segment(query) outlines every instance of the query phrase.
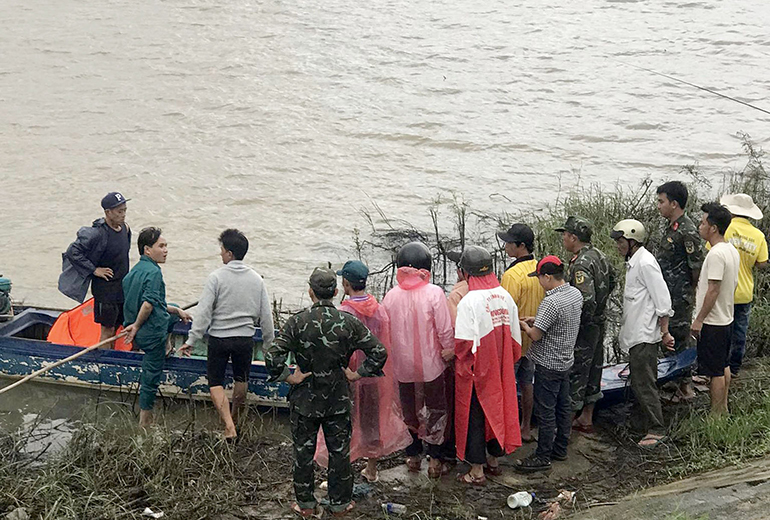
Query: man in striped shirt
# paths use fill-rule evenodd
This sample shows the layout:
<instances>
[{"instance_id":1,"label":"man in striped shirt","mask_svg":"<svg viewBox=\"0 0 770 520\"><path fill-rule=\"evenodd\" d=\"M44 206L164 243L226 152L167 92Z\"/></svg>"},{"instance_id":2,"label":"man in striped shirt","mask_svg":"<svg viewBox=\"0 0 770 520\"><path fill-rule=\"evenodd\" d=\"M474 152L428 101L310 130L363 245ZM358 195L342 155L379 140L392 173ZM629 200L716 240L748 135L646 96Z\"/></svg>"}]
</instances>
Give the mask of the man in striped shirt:
<instances>
[{"instance_id":1,"label":"man in striped shirt","mask_svg":"<svg viewBox=\"0 0 770 520\"><path fill-rule=\"evenodd\" d=\"M546 294L539 306L536 317L527 317L520 320L521 329L533 340L527 355L535 364L534 398L536 416L539 424L538 447L533 454L517 462L516 469L523 472L543 471L551 468L551 459L566 460L571 426L570 370L574 362L574 351L579 328L583 300L582 293L576 288L564 282L564 266L559 258L553 255L544 257L537 265L537 270L529 275L536 276Z\"/></svg>"},{"instance_id":2,"label":"man in striped shirt","mask_svg":"<svg viewBox=\"0 0 770 520\"><path fill-rule=\"evenodd\" d=\"M536 269L537 262L532 254L534 249L534 233L530 227L522 223L515 223L505 232L498 232L497 236L505 243L505 252L513 261L502 276L501 285L513 298L522 316L534 316L544 296L544 291L537 279L528 275ZM530 442L534 440L531 431L531 418L533 410L533 397L534 363L525 356L531 344L531 339L525 334L522 338L522 356L516 364L516 380L517 386L521 391L521 436L523 442Z\"/></svg>"}]
</instances>

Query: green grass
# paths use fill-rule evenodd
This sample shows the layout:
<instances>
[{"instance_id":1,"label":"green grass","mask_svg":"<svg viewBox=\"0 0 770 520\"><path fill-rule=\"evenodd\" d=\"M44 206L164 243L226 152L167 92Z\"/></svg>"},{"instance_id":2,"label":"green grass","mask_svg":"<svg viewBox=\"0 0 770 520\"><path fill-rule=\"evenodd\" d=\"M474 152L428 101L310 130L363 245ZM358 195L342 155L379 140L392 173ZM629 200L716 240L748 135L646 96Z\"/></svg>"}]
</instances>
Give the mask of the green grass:
<instances>
[{"instance_id":1,"label":"green grass","mask_svg":"<svg viewBox=\"0 0 770 520\"><path fill-rule=\"evenodd\" d=\"M708 408L694 409L675 426L671 435L681 453L670 469L672 474L680 476L743 462L750 459L770 454L770 371L770 360L763 359L753 363L752 367L741 372L741 379L736 380L730 390L730 415L711 417Z\"/></svg>"}]
</instances>

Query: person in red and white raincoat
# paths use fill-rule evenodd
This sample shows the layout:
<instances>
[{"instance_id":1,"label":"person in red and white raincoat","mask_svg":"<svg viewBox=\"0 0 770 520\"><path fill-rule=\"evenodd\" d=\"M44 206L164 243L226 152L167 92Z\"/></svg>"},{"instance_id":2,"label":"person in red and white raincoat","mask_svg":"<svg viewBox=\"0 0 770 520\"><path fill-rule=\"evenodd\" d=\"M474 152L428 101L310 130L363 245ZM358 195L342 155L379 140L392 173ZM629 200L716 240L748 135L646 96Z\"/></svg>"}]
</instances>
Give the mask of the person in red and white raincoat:
<instances>
[{"instance_id":1,"label":"person in red and white raincoat","mask_svg":"<svg viewBox=\"0 0 770 520\"><path fill-rule=\"evenodd\" d=\"M471 464L471 471L457 477L461 482L469 484L484 484L486 473L498 476L501 472L496 458L512 452L521 445L514 364L521 357L521 336L517 306L508 292L501 287L493 270L491 254L481 247L468 246L463 253L459 267L468 275L469 293L459 302L455 332L455 371L456 375L455 412L457 457Z\"/></svg>"}]
</instances>

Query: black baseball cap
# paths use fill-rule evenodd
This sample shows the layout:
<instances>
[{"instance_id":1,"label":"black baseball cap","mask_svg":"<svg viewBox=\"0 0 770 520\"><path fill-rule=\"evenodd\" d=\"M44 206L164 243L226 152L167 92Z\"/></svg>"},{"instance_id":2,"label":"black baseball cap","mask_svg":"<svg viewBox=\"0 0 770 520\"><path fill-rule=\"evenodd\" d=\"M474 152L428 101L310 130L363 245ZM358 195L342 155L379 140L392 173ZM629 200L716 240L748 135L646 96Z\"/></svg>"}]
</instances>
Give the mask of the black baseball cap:
<instances>
[{"instance_id":1,"label":"black baseball cap","mask_svg":"<svg viewBox=\"0 0 770 520\"><path fill-rule=\"evenodd\" d=\"M451 251L446 253L446 257L451 261L459 265L460 260L462 256L462 252L455 251Z\"/></svg>"},{"instance_id":2,"label":"black baseball cap","mask_svg":"<svg viewBox=\"0 0 770 520\"><path fill-rule=\"evenodd\" d=\"M117 192L111 192L101 199L101 207L106 210L108 209L112 209L125 203L132 199L126 199L121 193Z\"/></svg>"},{"instance_id":3,"label":"black baseball cap","mask_svg":"<svg viewBox=\"0 0 770 520\"><path fill-rule=\"evenodd\" d=\"M506 232L498 232L497 235L501 240L507 243L522 243L531 248L534 244L534 234L532 230L528 225L521 223L515 223Z\"/></svg>"}]
</instances>

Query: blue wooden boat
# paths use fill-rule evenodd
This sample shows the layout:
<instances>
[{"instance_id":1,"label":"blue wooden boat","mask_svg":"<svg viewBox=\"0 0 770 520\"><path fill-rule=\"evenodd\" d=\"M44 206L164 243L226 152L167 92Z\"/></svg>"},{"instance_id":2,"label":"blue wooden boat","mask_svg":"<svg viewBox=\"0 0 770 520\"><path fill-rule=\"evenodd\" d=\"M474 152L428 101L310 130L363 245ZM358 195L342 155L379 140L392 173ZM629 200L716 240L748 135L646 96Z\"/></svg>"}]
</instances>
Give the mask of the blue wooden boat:
<instances>
[{"instance_id":1,"label":"blue wooden boat","mask_svg":"<svg viewBox=\"0 0 770 520\"><path fill-rule=\"evenodd\" d=\"M51 343L44 340L62 310L31 308L16 308L17 313L11 321L0 324L0 375L17 379L80 351L81 347ZM122 392L137 391L141 369L142 353L108 350L95 350L39 376L37 380L62 385L67 385ZM161 395L168 397L183 397L197 399L209 399L206 369L205 347L197 345L190 358L172 357L167 359L160 387ZM263 361L255 360L252 364L248 387L248 401L260 405L284 407L288 405L286 397L290 387L285 383L271 383L267 381L267 371ZM171 335L175 347L181 346L189 330L189 324L177 323ZM258 329L255 338L257 342L255 358L261 357L262 332ZM229 366L225 381L225 389L232 389L232 373Z\"/></svg>"},{"instance_id":2,"label":"blue wooden boat","mask_svg":"<svg viewBox=\"0 0 770 520\"><path fill-rule=\"evenodd\" d=\"M56 344L45 341L49 330L62 311L37 308L19 308L16 316L9 322L0 324L0 376L19 378L80 351L80 347ZM38 380L63 385L69 385L124 392L137 390L141 368L142 353L107 350L96 350L43 374ZM206 375L205 345L197 345L191 358L172 357L167 359L160 391L164 396L203 399L209 397ZM262 332L258 329L255 338L257 344L248 387L248 398L250 402L261 405L286 407L289 387L286 383L269 383L261 351ZM603 405L628 399L628 364L605 366L602 379ZM662 383L677 378L696 362L696 352L694 347L674 356L658 360L658 382ZM172 340L176 347L181 346L189 330L189 326L178 322L173 331ZM229 367L224 385L228 390L232 385L232 373Z\"/></svg>"}]
</instances>

